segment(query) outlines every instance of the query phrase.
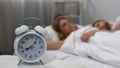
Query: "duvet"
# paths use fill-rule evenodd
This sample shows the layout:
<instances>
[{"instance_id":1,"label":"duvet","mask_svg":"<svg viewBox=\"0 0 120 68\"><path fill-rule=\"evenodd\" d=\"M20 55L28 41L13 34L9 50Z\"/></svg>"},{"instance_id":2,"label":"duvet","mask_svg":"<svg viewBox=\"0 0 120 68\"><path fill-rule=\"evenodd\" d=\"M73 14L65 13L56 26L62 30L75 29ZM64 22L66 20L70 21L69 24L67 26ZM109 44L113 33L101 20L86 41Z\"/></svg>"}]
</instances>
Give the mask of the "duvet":
<instances>
[{"instance_id":1,"label":"duvet","mask_svg":"<svg viewBox=\"0 0 120 68\"><path fill-rule=\"evenodd\" d=\"M88 31L89 30L93 28L89 26L87 26L83 28L76 31L75 31L69 35L69 36L65 41L63 45L60 50L64 52L78 56L80 56L90 58L97 61L107 64L118 67L120 67L120 33L119 31L114 33L108 32L96 32L89 40L89 42L85 43L87 42L82 42L80 38L84 32Z\"/></svg>"}]
</instances>

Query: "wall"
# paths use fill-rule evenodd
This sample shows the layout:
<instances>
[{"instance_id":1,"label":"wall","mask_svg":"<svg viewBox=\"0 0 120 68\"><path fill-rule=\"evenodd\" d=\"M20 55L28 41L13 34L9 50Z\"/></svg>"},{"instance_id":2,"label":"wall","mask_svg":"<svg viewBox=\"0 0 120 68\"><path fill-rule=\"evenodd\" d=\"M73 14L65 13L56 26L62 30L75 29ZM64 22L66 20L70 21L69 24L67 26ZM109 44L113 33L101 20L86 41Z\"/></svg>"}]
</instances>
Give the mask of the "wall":
<instances>
[{"instance_id":1,"label":"wall","mask_svg":"<svg viewBox=\"0 0 120 68\"><path fill-rule=\"evenodd\" d=\"M82 24L89 24L98 19L104 19L102 18L109 20L110 21L114 21L120 14L120 9L119 8L120 4L120 0L83 0L83 11L82 9L83 13L83 21L84 23Z\"/></svg>"},{"instance_id":2,"label":"wall","mask_svg":"<svg viewBox=\"0 0 120 68\"><path fill-rule=\"evenodd\" d=\"M35 17L40 19L40 23L38 24L46 25L51 24L52 20L51 22L52 14L52 4L53 2L49 0L50 1L46 0L0 0L0 53L3 54L11 54L13 53L13 49L15 36L14 32L16 27L20 24L25 24L22 21L27 17ZM34 22L33 24L35 24Z\"/></svg>"}]
</instances>

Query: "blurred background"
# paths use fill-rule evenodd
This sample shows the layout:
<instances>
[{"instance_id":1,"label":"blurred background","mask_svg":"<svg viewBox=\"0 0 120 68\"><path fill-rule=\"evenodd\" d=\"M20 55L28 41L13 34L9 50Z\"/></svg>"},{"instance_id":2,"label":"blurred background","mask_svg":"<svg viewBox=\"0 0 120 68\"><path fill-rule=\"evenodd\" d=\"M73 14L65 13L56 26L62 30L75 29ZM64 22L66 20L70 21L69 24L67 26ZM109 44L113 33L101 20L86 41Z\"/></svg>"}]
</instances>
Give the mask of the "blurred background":
<instances>
[{"instance_id":1,"label":"blurred background","mask_svg":"<svg viewBox=\"0 0 120 68\"><path fill-rule=\"evenodd\" d=\"M113 21L119 16L120 12L119 5L120 7L120 0L0 0L0 54L13 54L13 49L15 36L14 32L16 27L19 25L20 25L24 24L23 20L27 17L34 17L39 19L40 21L40 22L36 24L36 23L32 21L33 26L34 25L38 25L39 24L43 26L46 26L51 24L53 19L55 15L55 14L60 13L66 13L68 18L69 18L75 23L81 25L86 25L90 24L94 21L98 19L104 19L102 18L109 20L109 21ZM29 22L28 24L30 24Z\"/></svg>"}]
</instances>

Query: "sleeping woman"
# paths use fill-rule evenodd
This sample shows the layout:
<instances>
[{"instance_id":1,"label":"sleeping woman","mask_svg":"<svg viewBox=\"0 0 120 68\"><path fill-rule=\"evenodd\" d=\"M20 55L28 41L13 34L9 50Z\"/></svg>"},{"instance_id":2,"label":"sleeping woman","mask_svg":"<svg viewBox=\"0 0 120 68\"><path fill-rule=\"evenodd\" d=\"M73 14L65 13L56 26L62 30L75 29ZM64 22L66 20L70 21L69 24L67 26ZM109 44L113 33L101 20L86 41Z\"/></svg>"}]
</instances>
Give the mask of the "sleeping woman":
<instances>
[{"instance_id":1,"label":"sleeping woman","mask_svg":"<svg viewBox=\"0 0 120 68\"><path fill-rule=\"evenodd\" d=\"M70 33L78 29L79 29L81 28L76 25L77 24L71 23L73 22L69 19L65 17L62 17L55 19L53 23L52 24L53 29L57 32L58 36L60 41L56 42L50 41L48 41L48 49L59 49L62 45L64 41L69 35Z\"/></svg>"}]
</instances>

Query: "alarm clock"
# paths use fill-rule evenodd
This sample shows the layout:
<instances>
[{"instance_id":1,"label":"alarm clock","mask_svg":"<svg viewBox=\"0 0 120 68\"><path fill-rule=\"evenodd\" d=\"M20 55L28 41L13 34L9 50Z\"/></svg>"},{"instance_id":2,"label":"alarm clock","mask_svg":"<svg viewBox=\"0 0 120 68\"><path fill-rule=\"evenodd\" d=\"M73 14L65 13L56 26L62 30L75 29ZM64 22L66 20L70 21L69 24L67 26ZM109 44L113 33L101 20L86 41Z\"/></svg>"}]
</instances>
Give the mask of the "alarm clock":
<instances>
[{"instance_id":1,"label":"alarm clock","mask_svg":"<svg viewBox=\"0 0 120 68\"><path fill-rule=\"evenodd\" d=\"M16 37L14 43L14 48L15 54L22 60L17 64L21 63L21 61L23 61L29 63L34 63L40 61L44 56L47 49L47 44L45 38L45 36L47 32L44 28L40 26L36 26L35 28L31 29L26 25L23 25L21 26L17 28L16 27L15 33Z\"/></svg>"}]
</instances>

